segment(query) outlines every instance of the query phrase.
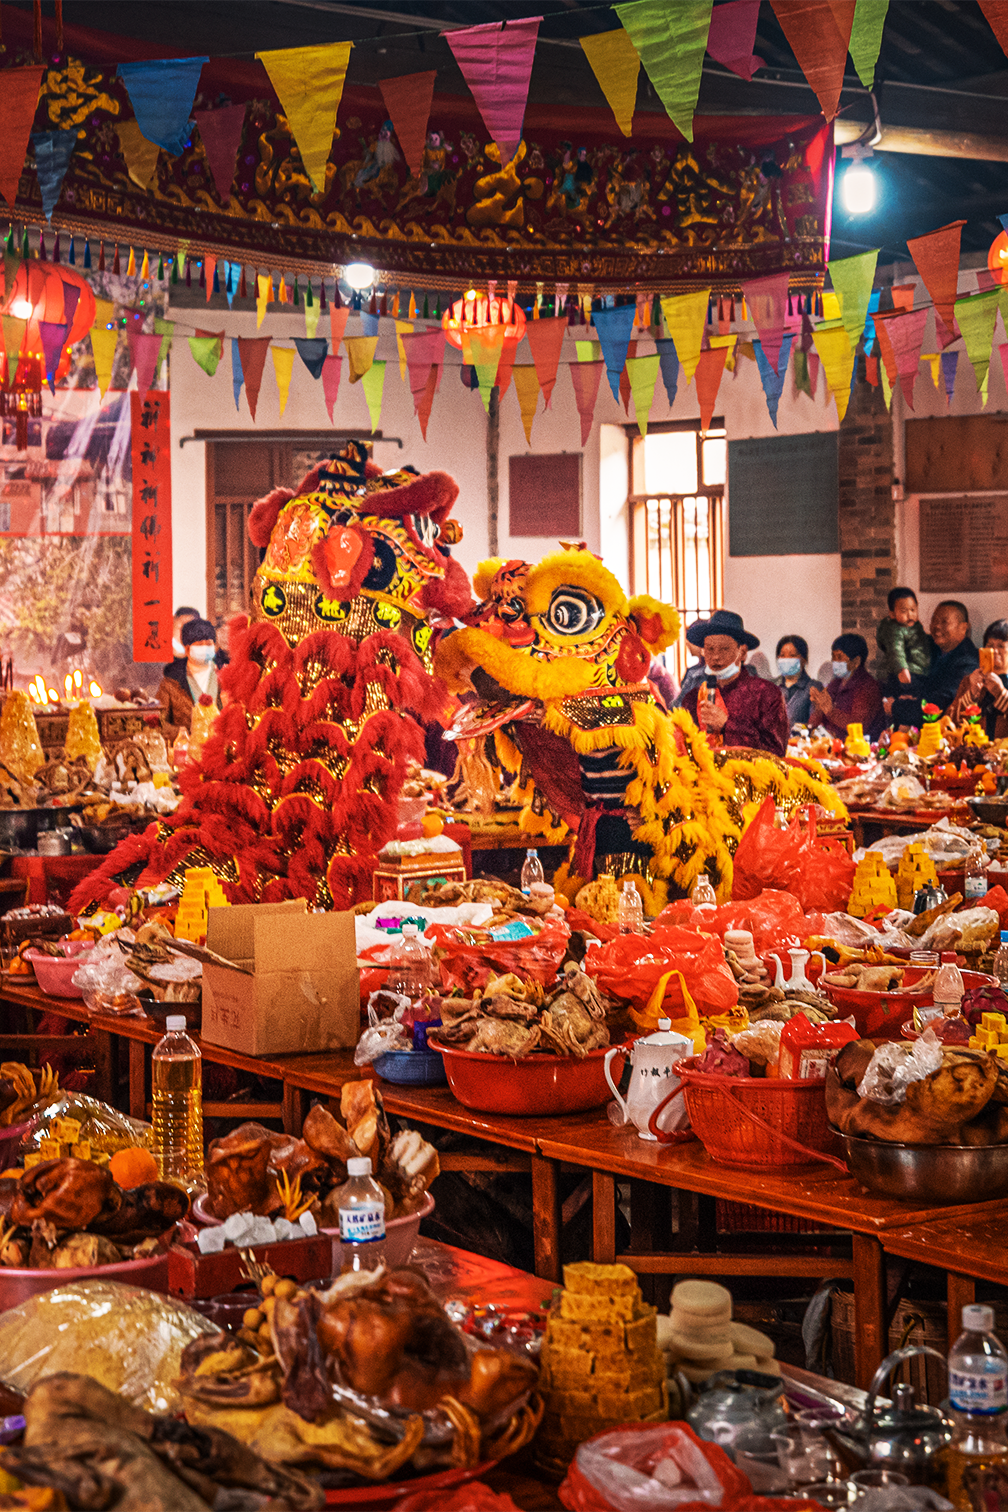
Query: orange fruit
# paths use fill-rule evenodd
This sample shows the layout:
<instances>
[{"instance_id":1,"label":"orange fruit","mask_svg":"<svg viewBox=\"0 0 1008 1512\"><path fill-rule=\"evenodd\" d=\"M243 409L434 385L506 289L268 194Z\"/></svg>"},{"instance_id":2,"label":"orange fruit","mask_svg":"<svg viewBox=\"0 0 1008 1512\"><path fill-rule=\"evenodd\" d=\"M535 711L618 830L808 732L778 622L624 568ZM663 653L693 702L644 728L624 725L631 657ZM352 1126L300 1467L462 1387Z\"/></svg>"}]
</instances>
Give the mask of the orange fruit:
<instances>
[{"instance_id":1,"label":"orange fruit","mask_svg":"<svg viewBox=\"0 0 1008 1512\"><path fill-rule=\"evenodd\" d=\"M422 833L425 838L432 838L442 834L444 827L444 820L437 813L426 813L421 821Z\"/></svg>"},{"instance_id":2,"label":"orange fruit","mask_svg":"<svg viewBox=\"0 0 1008 1512\"><path fill-rule=\"evenodd\" d=\"M139 1147L130 1147L117 1152L110 1158L109 1167L111 1174L120 1187L130 1189L158 1179L158 1168L154 1157L149 1150Z\"/></svg>"}]
</instances>

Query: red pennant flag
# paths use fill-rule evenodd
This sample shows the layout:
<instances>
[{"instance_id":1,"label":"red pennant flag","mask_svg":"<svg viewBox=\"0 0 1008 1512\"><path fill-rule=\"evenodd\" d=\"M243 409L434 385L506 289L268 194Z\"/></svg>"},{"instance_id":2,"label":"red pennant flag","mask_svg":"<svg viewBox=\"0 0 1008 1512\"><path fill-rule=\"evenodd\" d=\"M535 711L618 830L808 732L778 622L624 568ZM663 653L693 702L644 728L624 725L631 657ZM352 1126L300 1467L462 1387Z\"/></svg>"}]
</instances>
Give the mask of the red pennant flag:
<instances>
[{"instance_id":1,"label":"red pennant flag","mask_svg":"<svg viewBox=\"0 0 1008 1512\"><path fill-rule=\"evenodd\" d=\"M544 409L548 409L558 369L563 341L567 328L567 316L558 316L527 322L526 332L544 402Z\"/></svg>"},{"instance_id":2,"label":"red pennant flag","mask_svg":"<svg viewBox=\"0 0 1008 1512\"><path fill-rule=\"evenodd\" d=\"M979 0L980 8L1003 51L1008 55L1008 0Z\"/></svg>"},{"instance_id":3,"label":"red pennant flag","mask_svg":"<svg viewBox=\"0 0 1008 1512\"><path fill-rule=\"evenodd\" d=\"M753 54L759 10L759 0L730 0L713 8L706 50L711 57L744 79L750 80L755 69L764 66L763 60Z\"/></svg>"},{"instance_id":4,"label":"red pennant flag","mask_svg":"<svg viewBox=\"0 0 1008 1512\"><path fill-rule=\"evenodd\" d=\"M601 377L605 370L605 364L600 361L571 364L569 369L575 393L576 403L580 419L582 447L586 444L592 427L594 413Z\"/></svg>"},{"instance_id":5,"label":"red pennant flag","mask_svg":"<svg viewBox=\"0 0 1008 1512\"><path fill-rule=\"evenodd\" d=\"M817 96L827 121L833 120L837 113L854 16L855 0L772 0L773 11L810 86Z\"/></svg>"},{"instance_id":6,"label":"red pennant flag","mask_svg":"<svg viewBox=\"0 0 1008 1512\"><path fill-rule=\"evenodd\" d=\"M786 316L789 285L789 274L784 272L747 280L743 286L744 297L751 317L757 326L763 353L773 368L777 372Z\"/></svg>"},{"instance_id":7,"label":"red pennant flag","mask_svg":"<svg viewBox=\"0 0 1008 1512\"><path fill-rule=\"evenodd\" d=\"M511 382L512 374L518 343L512 340L506 340L503 346L497 372L498 400L502 400Z\"/></svg>"},{"instance_id":8,"label":"red pennant flag","mask_svg":"<svg viewBox=\"0 0 1008 1512\"><path fill-rule=\"evenodd\" d=\"M937 330L938 339L944 347L959 334L954 315L960 251L961 230L966 221L958 220L921 237L908 240L907 245L919 273L931 297L937 317L941 319L942 327Z\"/></svg>"},{"instance_id":9,"label":"red pennant flag","mask_svg":"<svg viewBox=\"0 0 1008 1512\"><path fill-rule=\"evenodd\" d=\"M427 427L431 412L434 394L440 381L440 367L432 366L422 393L418 399L415 394L416 412L424 441L427 439Z\"/></svg>"},{"instance_id":10,"label":"red pennant flag","mask_svg":"<svg viewBox=\"0 0 1008 1512\"><path fill-rule=\"evenodd\" d=\"M442 33L452 51L479 110L487 130L499 148L502 166L513 157L519 146L540 17L528 17L504 23L496 22Z\"/></svg>"},{"instance_id":11,"label":"red pennant flag","mask_svg":"<svg viewBox=\"0 0 1008 1512\"><path fill-rule=\"evenodd\" d=\"M870 386L877 388L879 384L879 355L877 353L866 356L865 361L866 378Z\"/></svg>"},{"instance_id":12,"label":"red pennant flag","mask_svg":"<svg viewBox=\"0 0 1008 1512\"><path fill-rule=\"evenodd\" d=\"M629 415L629 405L632 394L632 388L629 373L625 364L619 376L619 398L623 405L625 413ZM627 355L628 359L636 357L637 341L631 341L628 345Z\"/></svg>"},{"instance_id":13,"label":"red pennant flag","mask_svg":"<svg viewBox=\"0 0 1008 1512\"><path fill-rule=\"evenodd\" d=\"M247 398L251 415L254 421L265 361L271 338L267 336L259 338L237 338L242 373L244 377Z\"/></svg>"},{"instance_id":14,"label":"red pennant flag","mask_svg":"<svg viewBox=\"0 0 1008 1512\"><path fill-rule=\"evenodd\" d=\"M917 286L914 282L892 286L890 291L894 307L897 311L906 312L913 309L917 290Z\"/></svg>"},{"instance_id":15,"label":"red pennant flag","mask_svg":"<svg viewBox=\"0 0 1008 1512\"><path fill-rule=\"evenodd\" d=\"M246 108L243 103L210 110L195 111L194 115L202 140L207 161L217 190L223 203L229 200L235 173L237 154L243 130Z\"/></svg>"},{"instance_id":16,"label":"red pennant flag","mask_svg":"<svg viewBox=\"0 0 1008 1512\"><path fill-rule=\"evenodd\" d=\"M338 355L328 355L324 360L321 375L325 402L330 421L333 422L333 410L338 394L341 374L342 360Z\"/></svg>"},{"instance_id":17,"label":"red pennant flag","mask_svg":"<svg viewBox=\"0 0 1008 1512\"><path fill-rule=\"evenodd\" d=\"M435 80L437 70L432 70L380 81L379 86L386 109L394 127L405 160L414 176L420 173Z\"/></svg>"},{"instance_id":18,"label":"red pennant flag","mask_svg":"<svg viewBox=\"0 0 1008 1512\"><path fill-rule=\"evenodd\" d=\"M431 368L442 363L446 338L442 327L432 327L425 330L411 333L404 333L401 339L407 355L407 367L410 389L416 403L418 394L423 394L427 386Z\"/></svg>"},{"instance_id":19,"label":"red pennant flag","mask_svg":"<svg viewBox=\"0 0 1008 1512\"><path fill-rule=\"evenodd\" d=\"M701 431L707 431L712 418L723 373L727 350L725 346L702 351L695 374L695 386L700 407Z\"/></svg>"},{"instance_id":20,"label":"red pennant flag","mask_svg":"<svg viewBox=\"0 0 1008 1512\"><path fill-rule=\"evenodd\" d=\"M41 81L44 71L42 66L3 69L3 131L0 135L0 192L10 205L14 206L37 106Z\"/></svg>"}]
</instances>

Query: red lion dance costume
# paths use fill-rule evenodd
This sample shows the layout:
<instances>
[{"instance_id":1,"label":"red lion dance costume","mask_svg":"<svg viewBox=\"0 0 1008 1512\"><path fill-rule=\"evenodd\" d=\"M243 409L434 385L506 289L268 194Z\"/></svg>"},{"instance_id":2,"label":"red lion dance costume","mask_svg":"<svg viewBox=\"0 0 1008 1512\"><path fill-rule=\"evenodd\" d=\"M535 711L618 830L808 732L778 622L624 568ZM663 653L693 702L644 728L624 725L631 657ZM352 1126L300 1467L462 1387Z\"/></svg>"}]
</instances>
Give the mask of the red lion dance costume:
<instances>
[{"instance_id":1,"label":"red lion dance costume","mask_svg":"<svg viewBox=\"0 0 1008 1512\"><path fill-rule=\"evenodd\" d=\"M432 674L433 634L430 616L462 614L472 604L468 580L448 551L462 530L449 516L458 487L445 473L379 472L360 443L352 442L305 477L298 491L277 489L253 506L249 534L264 555L252 587L252 622L232 639L232 660L220 677L225 703L197 763L181 774L182 802L174 816L121 843L100 870L81 883L70 903L76 913L104 897L113 885L149 886L166 879L180 884L187 866L210 865L233 903L306 898L314 907L345 909L369 896L377 853L397 832L397 801L409 759L423 759L423 734L409 714L428 721L444 714L445 688Z\"/></svg>"}]
</instances>

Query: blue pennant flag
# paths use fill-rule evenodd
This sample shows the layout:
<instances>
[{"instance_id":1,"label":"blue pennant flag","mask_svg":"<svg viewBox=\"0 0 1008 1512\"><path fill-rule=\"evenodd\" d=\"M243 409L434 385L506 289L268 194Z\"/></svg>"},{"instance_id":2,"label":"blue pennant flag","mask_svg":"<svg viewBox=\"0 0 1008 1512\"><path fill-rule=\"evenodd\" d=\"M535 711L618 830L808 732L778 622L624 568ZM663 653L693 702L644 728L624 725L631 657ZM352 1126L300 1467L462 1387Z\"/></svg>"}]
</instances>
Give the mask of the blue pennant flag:
<instances>
[{"instance_id":1,"label":"blue pennant flag","mask_svg":"<svg viewBox=\"0 0 1008 1512\"><path fill-rule=\"evenodd\" d=\"M680 363L672 338L658 338L655 343L658 351L661 377L668 399L671 408L674 404L676 396Z\"/></svg>"},{"instance_id":2,"label":"blue pennant flag","mask_svg":"<svg viewBox=\"0 0 1008 1512\"><path fill-rule=\"evenodd\" d=\"M1008 214L998 215L998 219L1005 231L1008 231Z\"/></svg>"},{"instance_id":3,"label":"blue pennant flag","mask_svg":"<svg viewBox=\"0 0 1008 1512\"><path fill-rule=\"evenodd\" d=\"M955 351L942 353L941 362L946 393L948 401L951 402L954 392L957 365L959 353Z\"/></svg>"},{"instance_id":4,"label":"blue pennant flag","mask_svg":"<svg viewBox=\"0 0 1008 1512\"><path fill-rule=\"evenodd\" d=\"M379 335L379 316L363 309L360 311L362 326L362 331L365 338Z\"/></svg>"},{"instance_id":5,"label":"blue pennant flag","mask_svg":"<svg viewBox=\"0 0 1008 1512\"><path fill-rule=\"evenodd\" d=\"M232 349L232 362L233 390L236 409L240 408L240 396L244 381L239 346L238 337L232 337L231 341Z\"/></svg>"},{"instance_id":6,"label":"blue pennant flag","mask_svg":"<svg viewBox=\"0 0 1008 1512\"><path fill-rule=\"evenodd\" d=\"M636 310L635 304L629 304L609 309L604 309L593 312L593 323L598 335L610 385L614 398L619 400L619 380L626 362Z\"/></svg>"},{"instance_id":7,"label":"blue pennant flag","mask_svg":"<svg viewBox=\"0 0 1008 1512\"><path fill-rule=\"evenodd\" d=\"M864 331L864 347L865 355L871 355L875 340L875 325L871 315L878 311L881 294L881 289L876 289L871 292L867 309L867 316Z\"/></svg>"},{"instance_id":8,"label":"blue pennant flag","mask_svg":"<svg viewBox=\"0 0 1008 1512\"><path fill-rule=\"evenodd\" d=\"M195 57L119 64L117 75L123 79L141 132L145 139L160 146L171 156L178 157L185 148L190 132L190 116L201 71L209 57Z\"/></svg>"},{"instance_id":9,"label":"blue pennant flag","mask_svg":"<svg viewBox=\"0 0 1008 1512\"><path fill-rule=\"evenodd\" d=\"M777 412L787 370L793 335L790 333L783 337L778 359L778 366L776 372L763 350L762 343L758 338L753 343L758 368L766 399L769 414L775 430L777 426Z\"/></svg>"},{"instance_id":10,"label":"blue pennant flag","mask_svg":"<svg viewBox=\"0 0 1008 1512\"><path fill-rule=\"evenodd\" d=\"M77 141L77 129L69 129L42 133L33 133L32 138L35 153L37 174L45 216L49 221L58 200L65 175Z\"/></svg>"},{"instance_id":11,"label":"blue pennant flag","mask_svg":"<svg viewBox=\"0 0 1008 1512\"><path fill-rule=\"evenodd\" d=\"M296 348L303 362L314 380L318 380L321 376L325 360L328 353L328 341L324 338L294 338Z\"/></svg>"}]
</instances>

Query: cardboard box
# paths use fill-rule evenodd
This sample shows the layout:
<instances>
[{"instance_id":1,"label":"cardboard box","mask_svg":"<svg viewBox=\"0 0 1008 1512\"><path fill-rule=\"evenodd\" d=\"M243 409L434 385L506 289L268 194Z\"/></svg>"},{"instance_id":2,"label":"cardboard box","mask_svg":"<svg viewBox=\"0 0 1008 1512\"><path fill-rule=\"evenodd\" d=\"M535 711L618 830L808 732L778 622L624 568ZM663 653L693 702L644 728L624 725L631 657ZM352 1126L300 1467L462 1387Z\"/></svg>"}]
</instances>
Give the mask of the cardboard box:
<instances>
[{"instance_id":1,"label":"cardboard box","mask_svg":"<svg viewBox=\"0 0 1008 1512\"><path fill-rule=\"evenodd\" d=\"M308 913L303 899L284 903L211 908L208 915L207 947L216 953L251 970L253 974L209 964L204 966L201 1037L209 1043L255 1056L316 1051L356 1045L360 1027L359 974L357 969L354 918L350 913Z\"/></svg>"}]
</instances>

